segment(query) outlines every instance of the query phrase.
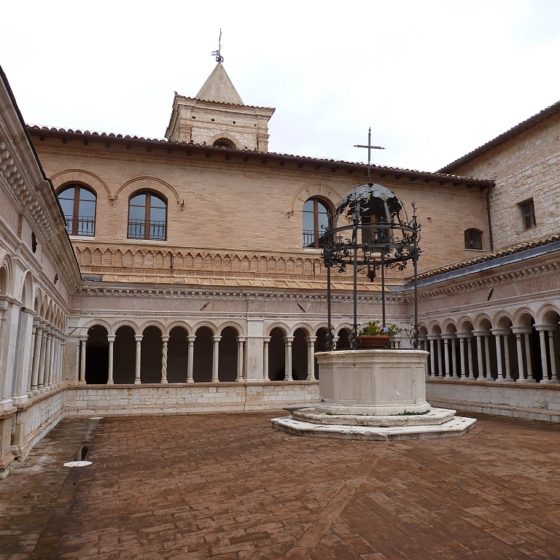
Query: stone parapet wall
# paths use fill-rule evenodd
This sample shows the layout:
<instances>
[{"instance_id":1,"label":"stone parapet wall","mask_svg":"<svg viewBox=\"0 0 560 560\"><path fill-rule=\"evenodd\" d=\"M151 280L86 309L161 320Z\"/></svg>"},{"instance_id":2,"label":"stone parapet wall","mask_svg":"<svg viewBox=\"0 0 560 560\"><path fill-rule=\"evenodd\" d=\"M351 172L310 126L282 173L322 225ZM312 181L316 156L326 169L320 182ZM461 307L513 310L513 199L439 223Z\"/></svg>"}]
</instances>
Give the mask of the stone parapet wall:
<instances>
[{"instance_id":1,"label":"stone parapet wall","mask_svg":"<svg viewBox=\"0 0 560 560\"><path fill-rule=\"evenodd\" d=\"M548 385L495 382L478 382L457 380L435 379L431 378L426 383L427 399L432 406L454 408L460 411L475 412L551 422L560 422L560 384L552 384Z\"/></svg>"},{"instance_id":2,"label":"stone parapet wall","mask_svg":"<svg viewBox=\"0 0 560 560\"><path fill-rule=\"evenodd\" d=\"M107 386L101 385L86 385L67 389L64 408L66 416L108 415L199 413L216 412L239 412L272 409L279 409L287 405L317 402L319 396L318 382L279 382L257 383L217 383L171 384L164 386L155 384Z\"/></svg>"}]
</instances>

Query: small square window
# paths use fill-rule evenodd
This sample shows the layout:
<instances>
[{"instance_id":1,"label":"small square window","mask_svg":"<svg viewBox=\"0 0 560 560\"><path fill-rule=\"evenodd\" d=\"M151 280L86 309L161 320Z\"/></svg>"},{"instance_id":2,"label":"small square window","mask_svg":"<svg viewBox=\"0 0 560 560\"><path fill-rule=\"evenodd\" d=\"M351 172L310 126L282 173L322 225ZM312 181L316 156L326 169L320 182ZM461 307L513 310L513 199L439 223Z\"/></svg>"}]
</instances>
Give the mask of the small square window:
<instances>
[{"instance_id":1,"label":"small square window","mask_svg":"<svg viewBox=\"0 0 560 560\"><path fill-rule=\"evenodd\" d=\"M465 249L481 250L483 249L482 240L482 231L477 229L471 228L464 231L464 237Z\"/></svg>"},{"instance_id":2,"label":"small square window","mask_svg":"<svg viewBox=\"0 0 560 560\"><path fill-rule=\"evenodd\" d=\"M533 199L532 198L518 204L521 214L522 221L524 230L530 229L536 226L535 212Z\"/></svg>"}]
</instances>

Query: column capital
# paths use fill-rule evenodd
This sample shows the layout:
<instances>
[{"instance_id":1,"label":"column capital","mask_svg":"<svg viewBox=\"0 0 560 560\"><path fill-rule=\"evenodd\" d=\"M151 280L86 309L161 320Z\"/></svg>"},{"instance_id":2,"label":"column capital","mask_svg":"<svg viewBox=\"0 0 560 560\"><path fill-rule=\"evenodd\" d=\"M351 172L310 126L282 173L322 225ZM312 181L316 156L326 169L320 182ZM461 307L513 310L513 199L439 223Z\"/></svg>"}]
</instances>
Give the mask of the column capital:
<instances>
[{"instance_id":1,"label":"column capital","mask_svg":"<svg viewBox=\"0 0 560 560\"><path fill-rule=\"evenodd\" d=\"M109 342L114 342L116 339L116 335L107 335L107 338Z\"/></svg>"},{"instance_id":2,"label":"column capital","mask_svg":"<svg viewBox=\"0 0 560 560\"><path fill-rule=\"evenodd\" d=\"M455 339L456 337L455 333L446 333L441 335L441 338L446 342L450 340Z\"/></svg>"},{"instance_id":3,"label":"column capital","mask_svg":"<svg viewBox=\"0 0 560 560\"><path fill-rule=\"evenodd\" d=\"M438 335L430 334L432 335L427 335L427 340L432 341L440 340L441 339L441 335L437 334Z\"/></svg>"},{"instance_id":4,"label":"column capital","mask_svg":"<svg viewBox=\"0 0 560 560\"><path fill-rule=\"evenodd\" d=\"M269 343L271 339L271 337L269 336L266 336L262 337L262 339L264 344L269 344Z\"/></svg>"},{"instance_id":5,"label":"column capital","mask_svg":"<svg viewBox=\"0 0 560 560\"><path fill-rule=\"evenodd\" d=\"M490 331L486 330L473 330L473 335L477 337L485 337L490 335L491 333Z\"/></svg>"},{"instance_id":6,"label":"column capital","mask_svg":"<svg viewBox=\"0 0 560 560\"><path fill-rule=\"evenodd\" d=\"M294 338L293 336L285 336L284 338L284 342L292 344L291 343L293 342Z\"/></svg>"},{"instance_id":7,"label":"column capital","mask_svg":"<svg viewBox=\"0 0 560 560\"><path fill-rule=\"evenodd\" d=\"M166 335L161 336L162 342L168 342L170 338L170 336Z\"/></svg>"},{"instance_id":8,"label":"column capital","mask_svg":"<svg viewBox=\"0 0 560 560\"><path fill-rule=\"evenodd\" d=\"M473 336L472 332L468 331L464 331L462 332L458 332L457 334L457 338L461 339L465 339L472 338Z\"/></svg>"},{"instance_id":9,"label":"column capital","mask_svg":"<svg viewBox=\"0 0 560 560\"><path fill-rule=\"evenodd\" d=\"M190 343L194 343L196 339L196 335L188 335L187 338L187 342Z\"/></svg>"},{"instance_id":10,"label":"column capital","mask_svg":"<svg viewBox=\"0 0 560 560\"><path fill-rule=\"evenodd\" d=\"M306 337L307 344L311 344L315 342L317 338L316 336L310 336Z\"/></svg>"},{"instance_id":11,"label":"column capital","mask_svg":"<svg viewBox=\"0 0 560 560\"><path fill-rule=\"evenodd\" d=\"M220 341L222 337L219 335L216 335L212 336L213 343L214 342L220 342Z\"/></svg>"},{"instance_id":12,"label":"column capital","mask_svg":"<svg viewBox=\"0 0 560 560\"><path fill-rule=\"evenodd\" d=\"M512 327L512 332L515 334L530 334L532 331L532 327L528 326L514 326L516 327Z\"/></svg>"},{"instance_id":13,"label":"column capital","mask_svg":"<svg viewBox=\"0 0 560 560\"><path fill-rule=\"evenodd\" d=\"M492 328L491 331L493 335L509 335L511 332L512 331L508 328Z\"/></svg>"},{"instance_id":14,"label":"column capital","mask_svg":"<svg viewBox=\"0 0 560 560\"><path fill-rule=\"evenodd\" d=\"M534 328L538 331L552 331L556 330L556 325L540 324L538 325L534 325Z\"/></svg>"},{"instance_id":15,"label":"column capital","mask_svg":"<svg viewBox=\"0 0 560 560\"><path fill-rule=\"evenodd\" d=\"M80 343L84 343L87 342L88 337L83 335L80 335L79 338ZM45 329L47 335L51 335L50 329Z\"/></svg>"},{"instance_id":16,"label":"column capital","mask_svg":"<svg viewBox=\"0 0 560 560\"><path fill-rule=\"evenodd\" d=\"M237 342L240 343L242 343L246 341L246 337L242 336L238 336L237 338Z\"/></svg>"},{"instance_id":17,"label":"column capital","mask_svg":"<svg viewBox=\"0 0 560 560\"><path fill-rule=\"evenodd\" d=\"M141 334L139 335L135 335L134 337L136 342L141 342L143 338L143 335Z\"/></svg>"}]
</instances>

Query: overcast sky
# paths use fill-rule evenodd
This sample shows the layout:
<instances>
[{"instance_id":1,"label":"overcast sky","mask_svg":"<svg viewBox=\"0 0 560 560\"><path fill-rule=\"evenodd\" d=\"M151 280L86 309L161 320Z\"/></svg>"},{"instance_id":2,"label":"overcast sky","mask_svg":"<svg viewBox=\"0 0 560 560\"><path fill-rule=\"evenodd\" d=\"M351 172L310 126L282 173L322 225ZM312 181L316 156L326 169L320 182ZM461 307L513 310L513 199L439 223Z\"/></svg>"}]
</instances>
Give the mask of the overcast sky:
<instances>
[{"instance_id":1,"label":"overcast sky","mask_svg":"<svg viewBox=\"0 0 560 560\"><path fill-rule=\"evenodd\" d=\"M434 171L560 99L560 0L376 0L190 1L105 1L12 0L3 4L0 23L0 60L27 123L163 138L169 118L174 91L194 97L216 63L210 53L217 47L219 27L223 29L222 50L226 70L246 104L276 107L270 123L270 151L364 162L368 155L352 145L366 142L368 126L372 126L374 143L387 147L374 153L374 163Z\"/></svg>"}]
</instances>

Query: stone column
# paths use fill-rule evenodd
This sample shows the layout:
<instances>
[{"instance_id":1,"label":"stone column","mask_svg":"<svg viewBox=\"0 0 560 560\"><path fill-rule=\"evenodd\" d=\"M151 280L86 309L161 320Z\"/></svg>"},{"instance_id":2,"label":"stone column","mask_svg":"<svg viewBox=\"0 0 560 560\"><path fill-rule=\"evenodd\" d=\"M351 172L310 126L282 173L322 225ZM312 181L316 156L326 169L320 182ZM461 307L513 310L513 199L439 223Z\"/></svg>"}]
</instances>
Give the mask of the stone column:
<instances>
[{"instance_id":1,"label":"stone column","mask_svg":"<svg viewBox=\"0 0 560 560\"><path fill-rule=\"evenodd\" d=\"M484 370L483 360L482 343L482 334L480 331L476 331L472 334L474 334L476 338L477 355L478 375L478 379L485 377Z\"/></svg>"},{"instance_id":2,"label":"stone column","mask_svg":"<svg viewBox=\"0 0 560 560\"><path fill-rule=\"evenodd\" d=\"M451 370L452 368L451 374L453 378L459 378L458 368L457 367L457 339L455 335L451 340Z\"/></svg>"},{"instance_id":3,"label":"stone column","mask_svg":"<svg viewBox=\"0 0 560 560\"><path fill-rule=\"evenodd\" d=\"M166 336L162 336L162 358L161 379L160 383L165 384L169 383L168 382L167 376L168 356L168 346L169 336L165 335Z\"/></svg>"},{"instance_id":4,"label":"stone column","mask_svg":"<svg viewBox=\"0 0 560 560\"><path fill-rule=\"evenodd\" d=\"M465 336L463 335L458 335L459 337L459 349L460 365L461 378L467 377L466 369L465 350Z\"/></svg>"},{"instance_id":5,"label":"stone column","mask_svg":"<svg viewBox=\"0 0 560 560\"><path fill-rule=\"evenodd\" d=\"M550 361L551 383L557 383L558 381L557 374L557 370L555 357L554 346L554 327L548 329L548 345Z\"/></svg>"},{"instance_id":6,"label":"stone column","mask_svg":"<svg viewBox=\"0 0 560 560\"><path fill-rule=\"evenodd\" d=\"M65 383L64 374L65 366L65 362L64 360L65 356L66 340L64 337L61 342L60 366L60 381L61 383Z\"/></svg>"},{"instance_id":7,"label":"stone column","mask_svg":"<svg viewBox=\"0 0 560 560\"><path fill-rule=\"evenodd\" d=\"M314 349L316 337L312 336L306 337L307 347L307 370L308 368L307 377L307 381L315 381L315 366Z\"/></svg>"},{"instance_id":8,"label":"stone column","mask_svg":"<svg viewBox=\"0 0 560 560\"><path fill-rule=\"evenodd\" d=\"M502 354L502 347L501 343L502 331L500 330L492 330L495 338L496 356L497 372L497 377L496 381L503 381Z\"/></svg>"},{"instance_id":9,"label":"stone column","mask_svg":"<svg viewBox=\"0 0 560 560\"><path fill-rule=\"evenodd\" d=\"M194 383L193 371L194 361L194 343L197 337L193 335L188 335L187 338L188 347L187 362L187 383Z\"/></svg>"},{"instance_id":10,"label":"stone column","mask_svg":"<svg viewBox=\"0 0 560 560\"><path fill-rule=\"evenodd\" d=\"M60 340L58 334L55 334L53 338L53 343L54 347L52 363L52 385L56 387L57 383L59 374L58 366L59 362L59 356Z\"/></svg>"},{"instance_id":11,"label":"stone column","mask_svg":"<svg viewBox=\"0 0 560 560\"><path fill-rule=\"evenodd\" d=\"M444 364L443 377L445 377L450 376L449 361L449 344L450 340L448 335L444 335L443 338L443 346L444 360Z\"/></svg>"},{"instance_id":12,"label":"stone column","mask_svg":"<svg viewBox=\"0 0 560 560\"><path fill-rule=\"evenodd\" d=\"M113 378L114 372L113 367L114 369L114 342L116 338L116 335L108 335L109 352L108 363L108 379L107 384L110 385L114 384L114 380Z\"/></svg>"},{"instance_id":13,"label":"stone column","mask_svg":"<svg viewBox=\"0 0 560 560\"><path fill-rule=\"evenodd\" d=\"M532 360L530 344L530 336L531 330L524 332L525 348L526 359L527 371L527 377L526 382L531 383L537 382L536 381L533 374Z\"/></svg>"},{"instance_id":14,"label":"stone column","mask_svg":"<svg viewBox=\"0 0 560 560\"><path fill-rule=\"evenodd\" d=\"M504 380L508 382L512 382L513 380L511 373L510 348L509 350L509 339L510 333L507 331L504 335L504 348L505 370L505 375Z\"/></svg>"},{"instance_id":15,"label":"stone column","mask_svg":"<svg viewBox=\"0 0 560 560\"><path fill-rule=\"evenodd\" d=\"M517 382L524 382L525 378L525 374L523 358L522 337L522 333L518 331L515 332L516 342L517 355L518 371L518 377Z\"/></svg>"},{"instance_id":16,"label":"stone column","mask_svg":"<svg viewBox=\"0 0 560 560\"><path fill-rule=\"evenodd\" d=\"M293 381L292 372L292 343L294 337L290 336L286 336L284 339L285 345L285 381Z\"/></svg>"},{"instance_id":17,"label":"stone column","mask_svg":"<svg viewBox=\"0 0 560 560\"><path fill-rule=\"evenodd\" d=\"M44 385L46 388L50 388L51 372L51 365L52 343L52 332L50 328L47 328L46 346L45 357L45 366ZM84 372L85 370L85 348L84 350ZM84 347L85 345L85 339L84 340Z\"/></svg>"},{"instance_id":18,"label":"stone column","mask_svg":"<svg viewBox=\"0 0 560 560\"><path fill-rule=\"evenodd\" d=\"M46 368L45 364L46 360L46 351L47 335L47 331L44 326L41 333L40 352L39 356L38 377L38 390L43 389L45 385L45 374Z\"/></svg>"},{"instance_id":19,"label":"stone column","mask_svg":"<svg viewBox=\"0 0 560 560\"><path fill-rule=\"evenodd\" d=\"M431 336L429 337L430 353L430 369L429 376L434 376L435 374L435 342L434 338Z\"/></svg>"},{"instance_id":20,"label":"stone column","mask_svg":"<svg viewBox=\"0 0 560 560\"><path fill-rule=\"evenodd\" d=\"M43 329L38 321L35 331L36 330L34 342L33 357L32 367L31 384L31 391L36 392L38 388L39 384L39 368L41 356L41 343L42 339Z\"/></svg>"},{"instance_id":21,"label":"stone column","mask_svg":"<svg viewBox=\"0 0 560 560\"><path fill-rule=\"evenodd\" d=\"M470 380L475 380L473 363L473 357L472 346L473 338L471 334L467 339L467 364L468 370L467 375Z\"/></svg>"},{"instance_id":22,"label":"stone column","mask_svg":"<svg viewBox=\"0 0 560 560\"><path fill-rule=\"evenodd\" d=\"M221 336L212 336L213 344L213 351L212 374L212 382L216 383L219 382L219 343L221 339Z\"/></svg>"},{"instance_id":23,"label":"stone column","mask_svg":"<svg viewBox=\"0 0 560 560\"><path fill-rule=\"evenodd\" d=\"M28 383L27 392L28 396L32 396L33 382L33 374L34 364L36 356L36 352L37 340L39 338L38 329L39 331L38 323L36 319L34 319L32 325L32 339L30 349L29 369L28 378Z\"/></svg>"},{"instance_id":24,"label":"stone column","mask_svg":"<svg viewBox=\"0 0 560 560\"><path fill-rule=\"evenodd\" d=\"M263 337L263 370L264 380L267 381L269 380L269 347L270 337Z\"/></svg>"},{"instance_id":25,"label":"stone column","mask_svg":"<svg viewBox=\"0 0 560 560\"><path fill-rule=\"evenodd\" d=\"M546 341L547 335L545 326L535 326L536 330L539 332L540 350L542 370L542 377L541 384L547 384L551 381L549 380L548 359L548 355L546 347Z\"/></svg>"},{"instance_id":26,"label":"stone column","mask_svg":"<svg viewBox=\"0 0 560 560\"><path fill-rule=\"evenodd\" d=\"M141 344L143 335L135 335L136 346L135 367L135 375L134 384L141 384Z\"/></svg>"},{"instance_id":27,"label":"stone column","mask_svg":"<svg viewBox=\"0 0 560 560\"><path fill-rule=\"evenodd\" d=\"M490 360L490 335L488 331L484 336L485 362L486 374L486 380L491 381L493 380L492 370Z\"/></svg>"},{"instance_id":28,"label":"stone column","mask_svg":"<svg viewBox=\"0 0 560 560\"><path fill-rule=\"evenodd\" d=\"M86 361L86 347L87 337L81 336L80 339L80 359L79 382L81 385L86 383L85 377Z\"/></svg>"},{"instance_id":29,"label":"stone column","mask_svg":"<svg viewBox=\"0 0 560 560\"><path fill-rule=\"evenodd\" d=\"M443 346L441 336L436 337L436 343L438 362L438 368L437 374L438 372L439 376L444 376L444 369L443 350Z\"/></svg>"},{"instance_id":30,"label":"stone column","mask_svg":"<svg viewBox=\"0 0 560 560\"><path fill-rule=\"evenodd\" d=\"M236 381L239 382L243 381L244 375L243 376L244 370L244 347L245 337L237 336L237 372Z\"/></svg>"}]
</instances>

